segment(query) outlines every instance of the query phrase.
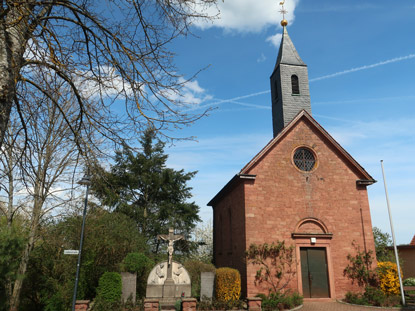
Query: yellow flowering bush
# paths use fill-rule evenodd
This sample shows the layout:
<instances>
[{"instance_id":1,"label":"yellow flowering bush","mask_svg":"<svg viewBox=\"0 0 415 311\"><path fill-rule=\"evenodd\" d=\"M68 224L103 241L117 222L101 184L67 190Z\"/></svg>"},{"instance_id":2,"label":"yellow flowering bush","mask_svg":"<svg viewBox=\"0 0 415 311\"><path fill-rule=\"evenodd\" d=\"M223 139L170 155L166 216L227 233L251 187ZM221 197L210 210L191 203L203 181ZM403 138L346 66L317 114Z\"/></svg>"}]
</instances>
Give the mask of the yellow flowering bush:
<instances>
[{"instance_id":1,"label":"yellow flowering bush","mask_svg":"<svg viewBox=\"0 0 415 311\"><path fill-rule=\"evenodd\" d=\"M395 295L399 295L400 291L400 287L397 267L396 263L391 262L387 261L385 262L378 262L377 266L378 268L378 272L380 283L380 287L383 292L388 295L392 294Z\"/></svg>"},{"instance_id":2,"label":"yellow flowering bush","mask_svg":"<svg viewBox=\"0 0 415 311\"><path fill-rule=\"evenodd\" d=\"M241 290L241 278L238 270L231 268L220 268L216 270L215 289L216 295L216 299L222 301L228 301L237 300L240 298Z\"/></svg>"}]
</instances>

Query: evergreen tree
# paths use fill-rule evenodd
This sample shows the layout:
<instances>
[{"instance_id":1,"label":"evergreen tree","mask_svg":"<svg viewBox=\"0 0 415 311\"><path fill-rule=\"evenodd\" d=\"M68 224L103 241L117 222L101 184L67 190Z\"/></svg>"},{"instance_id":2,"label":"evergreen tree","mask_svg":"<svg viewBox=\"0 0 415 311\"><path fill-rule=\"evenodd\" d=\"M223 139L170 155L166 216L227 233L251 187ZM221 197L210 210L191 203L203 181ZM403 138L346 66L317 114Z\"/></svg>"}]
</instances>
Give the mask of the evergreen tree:
<instances>
[{"instance_id":1,"label":"evergreen tree","mask_svg":"<svg viewBox=\"0 0 415 311\"><path fill-rule=\"evenodd\" d=\"M98 168L93 187L93 191L103 204L113 208L118 212L124 213L136 221L139 232L143 234L156 253L159 251L160 241L157 240L157 235L167 233L170 226L183 234L188 235L200 219L198 215L199 207L193 202L187 202L192 197L191 188L186 184L197 172L186 172L165 167L168 156L164 153L164 143L157 140L155 131L150 128L145 131L140 139L142 151L137 153L126 147L121 151L116 153L115 164L108 173L103 168Z\"/></svg>"}]
</instances>

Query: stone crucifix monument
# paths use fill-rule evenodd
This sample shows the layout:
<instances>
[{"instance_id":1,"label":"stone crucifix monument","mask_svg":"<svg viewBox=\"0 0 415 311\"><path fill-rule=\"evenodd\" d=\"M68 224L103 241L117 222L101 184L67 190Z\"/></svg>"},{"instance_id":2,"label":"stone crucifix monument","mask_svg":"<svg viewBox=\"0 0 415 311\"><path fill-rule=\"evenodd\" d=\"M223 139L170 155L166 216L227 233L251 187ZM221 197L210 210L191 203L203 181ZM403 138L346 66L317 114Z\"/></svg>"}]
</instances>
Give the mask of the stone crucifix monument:
<instances>
[{"instance_id":1,"label":"stone crucifix monument","mask_svg":"<svg viewBox=\"0 0 415 311\"><path fill-rule=\"evenodd\" d=\"M174 242L185 238L182 235L174 234L174 229L170 227L168 235L158 235L158 239L160 239L168 242L168 261L160 262L154 267L150 273L147 281L146 298L151 298L158 299L161 305L174 305L177 298L184 297L191 297L191 286L190 277L183 265L177 262L173 261L174 246Z\"/></svg>"}]
</instances>

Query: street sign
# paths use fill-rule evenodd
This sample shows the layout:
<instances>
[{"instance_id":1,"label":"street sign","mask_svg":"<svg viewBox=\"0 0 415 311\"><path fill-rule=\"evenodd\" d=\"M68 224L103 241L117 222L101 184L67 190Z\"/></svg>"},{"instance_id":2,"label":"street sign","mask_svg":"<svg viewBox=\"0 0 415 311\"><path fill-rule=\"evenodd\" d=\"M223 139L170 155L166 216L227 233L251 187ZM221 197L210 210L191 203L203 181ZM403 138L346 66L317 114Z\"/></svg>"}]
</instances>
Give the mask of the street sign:
<instances>
[{"instance_id":1,"label":"street sign","mask_svg":"<svg viewBox=\"0 0 415 311\"><path fill-rule=\"evenodd\" d=\"M64 254L67 255L77 255L79 254L79 250L64 250Z\"/></svg>"}]
</instances>

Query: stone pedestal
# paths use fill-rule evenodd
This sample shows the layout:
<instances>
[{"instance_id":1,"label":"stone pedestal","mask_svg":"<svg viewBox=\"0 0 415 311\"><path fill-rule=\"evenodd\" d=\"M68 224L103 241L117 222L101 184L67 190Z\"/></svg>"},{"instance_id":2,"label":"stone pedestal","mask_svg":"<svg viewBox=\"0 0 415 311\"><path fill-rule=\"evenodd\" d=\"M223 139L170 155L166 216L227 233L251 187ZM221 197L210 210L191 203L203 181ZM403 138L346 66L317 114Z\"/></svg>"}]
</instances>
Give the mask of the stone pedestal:
<instances>
[{"instance_id":1,"label":"stone pedestal","mask_svg":"<svg viewBox=\"0 0 415 311\"><path fill-rule=\"evenodd\" d=\"M158 299L161 306L173 306L178 298L187 298L191 296L191 283L190 276L184 267L180 263L173 261L170 267L167 262L161 262L154 267L150 273L147 281L146 298L153 299Z\"/></svg>"},{"instance_id":2,"label":"stone pedestal","mask_svg":"<svg viewBox=\"0 0 415 311\"><path fill-rule=\"evenodd\" d=\"M258 297L249 297L247 298L248 310L251 311L261 311L262 299Z\"/></svg>"},{"instance_id":3,"label":"stone pedestal","mask_svg":"<svg viewBox=\"0 0 415 311\"><path fill-rule=\"evenodd\" d=\"M163 298L172 298L176 297L176 292L175 287L176 287L173 279L166 279L163 286Z\"/></svg>"},{"instance_id":4,"label":"stone pedestal","mask_svg":"<svg viewBox=\"0 0 415 311\"><path fill-rule=\"evenodd\" d=\"M159 311L159 300L157 299L145 299L144 302L144 311Z\"/></svg>"},{"instance_id":5,"label":"stone pedestal","mask_svg":"<svg viewBox=\"0 0 415 311\"><path fill-rule=\"evenodd\" d=\"M75 310L78 311L87 311L89 307L90 300L76 300L75 305Z\"/></svg>"},{"instance_id":6,"label":"stone pedestal","mask_svg":"<svg viewBox=\"0 0 415 311\"><path fill-rule=\"evenodd\" d=\"M196 311L196 306L197 300L194 298L183 298L182 301L182 311Z\"/></svg>"}]
</instances>

